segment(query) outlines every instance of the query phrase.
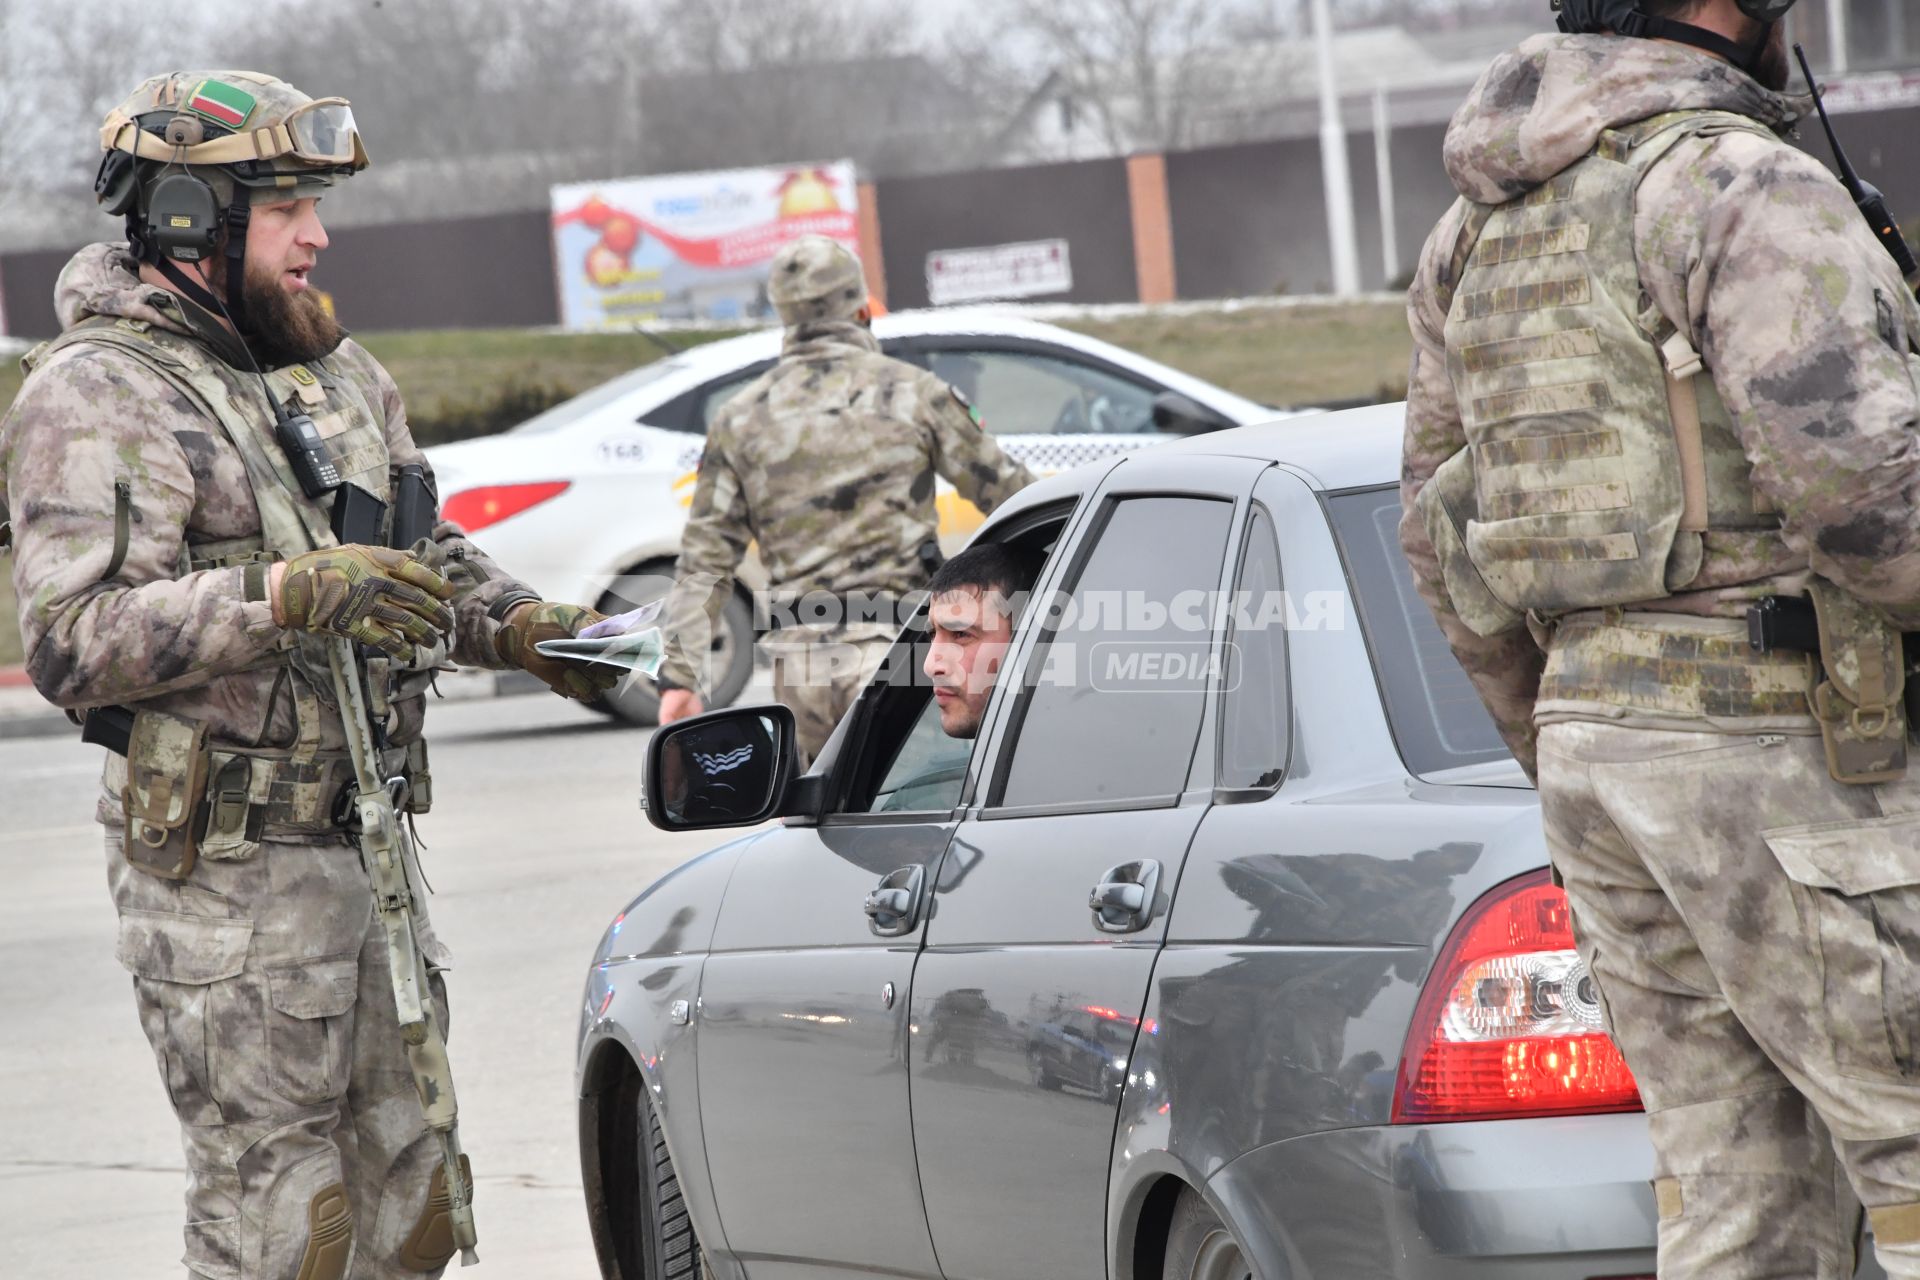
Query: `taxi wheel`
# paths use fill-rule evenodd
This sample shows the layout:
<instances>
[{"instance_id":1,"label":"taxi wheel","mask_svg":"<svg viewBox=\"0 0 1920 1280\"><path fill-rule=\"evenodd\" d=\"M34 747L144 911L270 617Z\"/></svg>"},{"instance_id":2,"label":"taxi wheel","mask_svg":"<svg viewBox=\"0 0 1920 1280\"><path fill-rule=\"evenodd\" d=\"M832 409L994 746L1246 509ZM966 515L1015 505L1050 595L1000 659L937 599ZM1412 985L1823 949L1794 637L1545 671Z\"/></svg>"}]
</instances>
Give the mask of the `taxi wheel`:
<instances>
[{"instance_id":1,"label":"taxi wheel","mask_svg":"<svg viewBox=\"0 0 1920 1280\"><path fill-rule=\"evenodd\" d=\"M1252 1271L1231 1234L1197 1191L1187 1188L1181 1192L1173 1213L1162 1266L1162 1280L1251 1280Z\"/></svg>"},{"instance_id":2,"label":"taxi wheel","mask_svg":"<svg viewBox=\"0 0 1920 1280\"><path fill-rule=\"evenodd\" d=\"M715 710L733 704L753 675L755 646L751 605L736 592L727 602L712 641L712 662L716 680L705 710ZM607 615L628 611L662 597L671 586L672 564L641 566L616 581L595 607ZM585 704L603 714L638 725L658 724L659 696L652 683L643 677L621 692L607 694Z\"/></svg>"}]
</instances>

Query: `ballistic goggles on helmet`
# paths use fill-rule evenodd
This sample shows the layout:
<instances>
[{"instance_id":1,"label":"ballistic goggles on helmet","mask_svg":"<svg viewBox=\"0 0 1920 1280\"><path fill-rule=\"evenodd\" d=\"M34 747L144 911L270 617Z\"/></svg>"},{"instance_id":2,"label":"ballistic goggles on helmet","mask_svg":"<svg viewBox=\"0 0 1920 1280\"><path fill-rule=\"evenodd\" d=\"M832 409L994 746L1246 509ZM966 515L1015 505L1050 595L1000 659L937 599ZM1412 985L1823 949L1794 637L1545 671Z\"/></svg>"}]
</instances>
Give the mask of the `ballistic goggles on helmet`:
<instances>
[{"instance_id":1,"label":"ballistic goggles on helmet","mask_svg":"<svg viewBox=\"0 0 1920 1280\"><path fill-rule=\"evenodd\" d=\"M148 124L156 113L149 112L137 120L115 109L100 130L103 150L126 152L142 159L192 166L294 161L312 167L357 170L367 167L368 159L347 98L325 98L303 104L276 123L208 137L221 126L204 124L197 114L173 112L157 132Z\"/></svg>"}]
</instances>

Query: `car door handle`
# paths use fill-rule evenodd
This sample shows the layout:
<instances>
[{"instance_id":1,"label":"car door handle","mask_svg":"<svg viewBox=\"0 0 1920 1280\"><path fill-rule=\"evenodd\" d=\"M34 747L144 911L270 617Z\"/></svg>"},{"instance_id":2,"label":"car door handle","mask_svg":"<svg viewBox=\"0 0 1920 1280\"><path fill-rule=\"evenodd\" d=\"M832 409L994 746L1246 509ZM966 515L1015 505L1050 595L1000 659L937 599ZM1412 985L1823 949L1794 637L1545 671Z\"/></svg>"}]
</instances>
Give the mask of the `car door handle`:
<instances>
[{"instance_id":1,"label":"car door handle","mask_svg":"<svg viewBox=\"0 0 1920 1280\"><path fill-rule=\"evenodd\" d=\"M1134 932L1145 928L1152 919L1161 867L1156 860L1143 860L1110 868L1091 892L1089 904L1097 928L1104 932L1117 933Z\"/></svg>"},{"instance_id":2,"label":"car door handle","mask_svg":"<svg viewBox=\"0 0 1920 1280\"><path fill-rule=\"evenodd\" d=\"M917 925L924 878L924 866L914 866L897 870L883 879L878 886L866 896L864 906L872 931L881 937L896 937L911 933Z\"/></svg>"}]
</instances>

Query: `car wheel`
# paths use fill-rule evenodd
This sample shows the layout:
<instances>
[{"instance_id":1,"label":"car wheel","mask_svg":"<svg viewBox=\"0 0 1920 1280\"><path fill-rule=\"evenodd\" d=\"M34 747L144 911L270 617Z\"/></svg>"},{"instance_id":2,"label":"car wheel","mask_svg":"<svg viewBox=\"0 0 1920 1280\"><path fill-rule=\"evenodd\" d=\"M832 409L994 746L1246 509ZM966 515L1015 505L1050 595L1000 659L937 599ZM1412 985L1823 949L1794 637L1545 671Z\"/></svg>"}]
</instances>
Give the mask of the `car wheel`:
<instances>
[{"instance_id":1,"label":"car wheel","mask_svg":"<svg viewBox=\"0 0 1920 1280\"><path fill-rule=\"evenodd\" d=\"M700 1280L709 1275L697 1240L656 1113L642 1092L638 1101L642 1112L635 1127L638 1167L643 1173L640 1202L637 1206L638 1254L643 1270L635 1280Z\"/></svg>"},{"instance_id":2,"label":"car wheel","mask_svg":"<svg viewBox=\"0 0 1920 1280\"><path fill-rule=\"evenodd\" d=\"M1197 1191L1189 1188L1182 1191L1172 1216L1161 1275L1163 1280L1251 1280L1252 1271L1231 1234Z\"/></svg>"},{"instance_id":3,"label":"car wheel","mask_svg":"<svg viewBox=\"0 0 1920 1280\"><path fill-rule=\"evenodd\" d=\"M1044 1054L1035 1052L1029 1054L1029 1064L1035 1085L1041 1090L1057 1090L1061 1084L1046 1062Z\"/></svg>"},{"instance_id":4,"label":"car wheel","mask_svg":"<svg viewBox=\"0 0 1920 1280\"><path fill-rule=\"evenodd\" d=\"M754 670L754 636L751 606L736 593L729 597L711 643L714 684L704 709L715 710L733 704L747 684ZM621 576L595 606L608 615L631 610L665 596L672 584L672 564L655 564L641 567ZM587 704L595 710L636 725L658 724L659 695L652 683L641 677L623 691L606 694Z\"/></svg>"}]
</instances>

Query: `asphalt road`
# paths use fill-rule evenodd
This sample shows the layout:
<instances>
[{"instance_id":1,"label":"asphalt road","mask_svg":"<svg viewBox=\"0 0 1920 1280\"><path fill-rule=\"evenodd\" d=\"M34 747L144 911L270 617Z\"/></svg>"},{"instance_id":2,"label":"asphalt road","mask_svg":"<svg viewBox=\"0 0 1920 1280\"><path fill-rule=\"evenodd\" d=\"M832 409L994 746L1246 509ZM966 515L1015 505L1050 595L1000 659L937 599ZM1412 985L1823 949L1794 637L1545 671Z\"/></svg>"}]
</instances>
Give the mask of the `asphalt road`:
<instances>
[{"instance_id":1,"label":"asphalt road","mask_svg":"<svg viewBox=\"0 0 1920 1280\"><path fill-rule=\"evenodd\" d=\"M716 841L706 836L669 837L648 826L637 805L646 731L618 727L552 696L536 695L436 706L431 713L436 810L420 824L436 926L453 951L451 1048L465 1144L474 1164L481 1268L447 1273L519 1280L591 1280L598 1275L583 1215L572 1088L573 1041L585 964L609 919L654 878ZM179 1275L184 1161L157 1068L139 1027L128 977L113 958L116 919L105 887L103 842L92 820L102 749L62 738L0 743L0 1135L0 1274L45 1280Z\"/></svg>"}]
</instances>

